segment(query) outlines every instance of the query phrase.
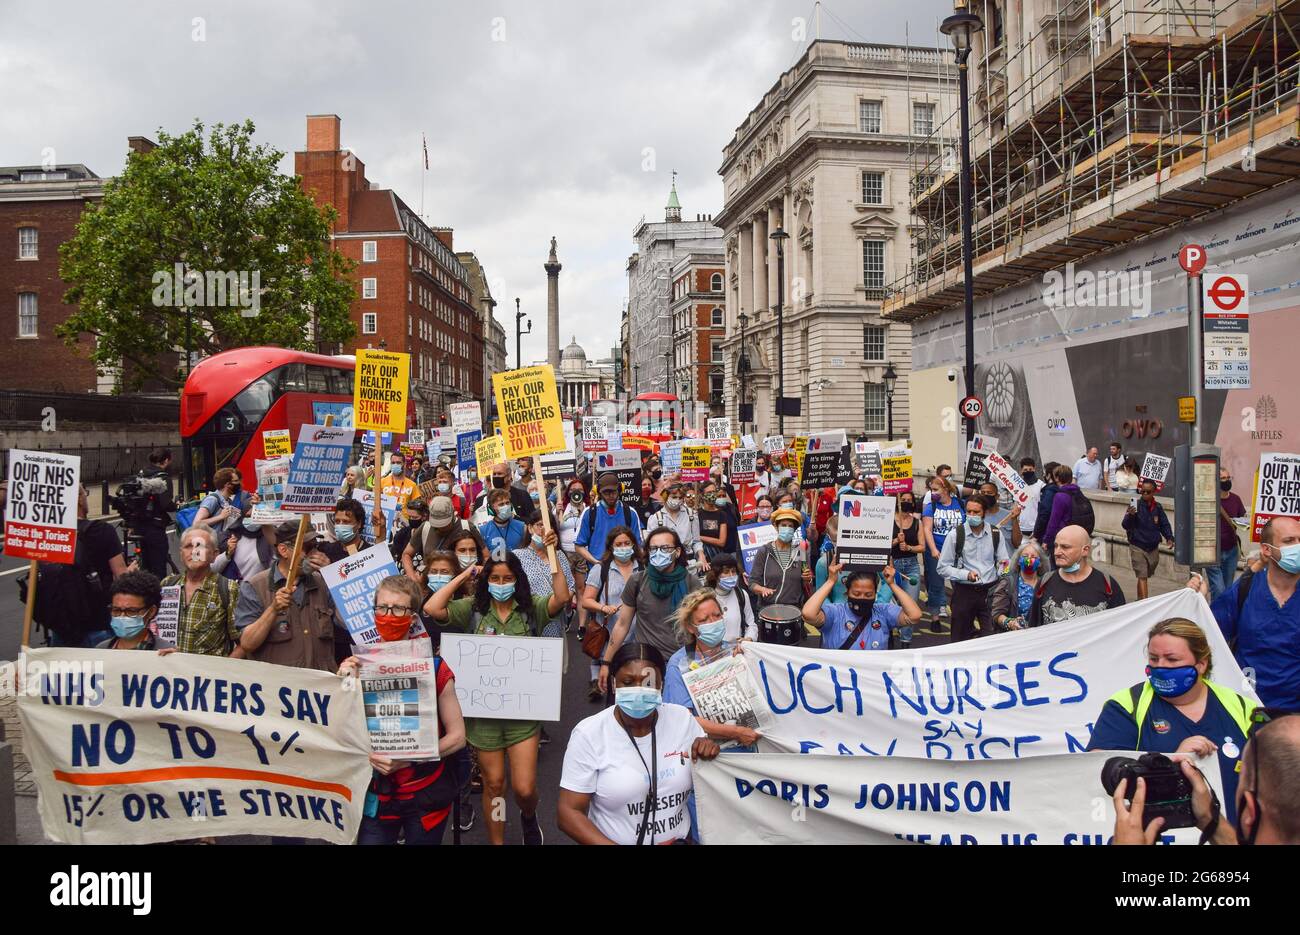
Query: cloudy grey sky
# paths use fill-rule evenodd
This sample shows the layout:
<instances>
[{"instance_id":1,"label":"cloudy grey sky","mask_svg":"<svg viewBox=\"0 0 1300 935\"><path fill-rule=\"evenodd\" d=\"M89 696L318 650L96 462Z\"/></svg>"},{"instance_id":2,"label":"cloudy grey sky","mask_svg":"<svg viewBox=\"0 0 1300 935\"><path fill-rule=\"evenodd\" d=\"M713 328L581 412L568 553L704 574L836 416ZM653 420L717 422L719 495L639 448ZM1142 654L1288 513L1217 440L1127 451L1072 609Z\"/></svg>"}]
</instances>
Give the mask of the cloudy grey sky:
<instances>
[{"instance_id":1,"label":"cloudy grey sky","mask_svg":"<svg viewBox=\"0 0 1300 935\"><path fill-rule=\"evenodd\" d=\"M603 357L616 342L634 226L642 216L660 220L674 168L685 217L721 209L720 153L750 109L800 54L815 31L812 0L660 0L656 2L537 0L518 2L255 0L214 3L165 0L111 4L75 0L53 7L9 1L0 33L0 87L7 89L0 113L0 165L37 164L50 146L59 162L84 163L102 176L118 174L128 136L184 131L196 117L207 123L254 120L258 139L286 153L283 170L292 172L292 153L305 145L305 114L334 112L342 118L342 143L364 161L373 186L394 189L417 210L421 195L421 132L428 137L431 167L425 179L425 215L432 224L454 227L456 249L476 251L488 272L513 363L513 298L533 316L534 330L524 341L525 361L545 355L545 275L542 269L551 235L557 236L561 263L561 347L575 334L591 357ZM913 44L934 44L937 22L952 8L948 0L831 0L822 7L821 37L902 43L907 25ZM644 169L646 149L653 150L653 171Z\"/></svg>"}]
</instances>

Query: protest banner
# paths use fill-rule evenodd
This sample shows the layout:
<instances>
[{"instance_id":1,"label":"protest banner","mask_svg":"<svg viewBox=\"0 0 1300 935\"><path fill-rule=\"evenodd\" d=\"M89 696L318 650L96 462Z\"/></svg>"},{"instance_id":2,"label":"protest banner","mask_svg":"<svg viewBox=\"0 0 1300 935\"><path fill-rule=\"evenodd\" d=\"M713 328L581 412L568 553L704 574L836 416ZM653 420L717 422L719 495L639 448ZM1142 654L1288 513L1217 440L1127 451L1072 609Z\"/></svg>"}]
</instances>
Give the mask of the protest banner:
<instances>
[{"instance_id":1,"label":"protest banner","mask_svg":"<svg viewBox=\"0 0 1300 935\"><path fill-rule=\"evenodd\" d=\"M450 665L456 677L456 694L465 717L487 717L500 719L556 721L560 719L563 651L562 640L557 638L489 636L444 632L441 639L441 656Z\"/></svg>"},{"instance_id":2,"label":"protest banner","mask_svg":"<svg viewBox=\"0 0 1300 935\"><path fill-rule=\"evenodd\" d=\"M692 764L702 844L1043 844L1076 845L1109 843L1115 827L1114 807L1100 780L1103 767L1115 750L1011 760L944 763L912 758L807 758L794 755L731 755ZM1159 843L1197 845L1201 833L1195 827L1159 831ZM1219 763L1213 757L1195 762L1221 801L1223 794Z\"/></svg>"},{"instance_id":3,"label":"protest banner","mask_svg":"<svg viewBox=\"0 0 1300 935\"><path fill-rule=\"evenodd\" d=\"M742 523L752 523L757 515L757 498L768 489L763 485L754 481L733 484L736 495L736 501L738 520Z\"/></svg>"},{"instance_id":4,"label":"protest banner","mask_svg":"<svg viewBox=\"0 0 1300 935\"><path fill-rule=\"evenodd\" d=\"M787 453L793 457L793 461L787 463L793 473L794 479L802 481L803 460L808 446L808 438L804 436L795 436L787 448Z\"/></svg>"},{"instance_id":5,"label":"protest banner","mask_svg":"<svg viewBox=\"0 0 1300 935\"><path fill-rule=\"evenodd\" d=\"M289 429L284 429L267 430L262 433L264 455L268 458L288 455L292 455L292 444Z\"/></svg>"},{"instance_id":6,"label":"protest banner","mask_svg":"<svg viewBox=\"0 0 1300 935\"><path fill-rule=\"evenodd\" d=\"M407 433L407 441L411 446L423 448L426 442L426 434L424 429L418 428L410 428Z\"/></svg>"},{"instance_id":7,"label":"protest banner","mask_svg":"<svg viewBox=\"0 0 1300 935\"><path fill-rule=\"evenodd\" d=\"M320 570L338 614L343 621L354 645L366 645L379 643L380 639L374 623L374 595L382 581L388 577L401 574L387 545L376 544L353 555L325 566ZM417 616L413 625L424 631Z\"/></svg>"},{"instance_id":8,"label":"protest banner","mask_svg":"<svg viewBox=\"0 0 1300 935\"><path fill-rule=\"evenodd\" d=\"M593 453L608 450L608 417L587 415L582 418L582 450L586 453Z\"/></svg>"},{"instance_id":9,"label":"protest banner","mask_svg":"<svg viewBox=\"0 0 1300 935\"><path fill-rule=\"evenodd\" d=\"M158 611L150 626L156 637L158 647L176 647L181 601L182 584L163 587L161 591L162 596Z\"/></svg>"},{"instance_id":10,"label":"protest banner","mask_svg":"<svg viewBox=\"0 0 1300 935\"><path fill-rule=\"evenodd\" d=\"M407 425L407 412L410 389L410 354L376 349L357 349L354 382L354 428L398 432L405 432Z\"/></svg>"},{"instance_id":11,"label":"protest banner","mask_svg":"<svg viewBox=\"0 0 1300 935\"><path fill-rule=\"evenodd\" d=\"M762 444L764 452L769 455L778 455L782 454L786 451L785 440L783 436L779 435L765 437Z\"/></svg>"},{"instance_id":12,"label":"protest banner","mask_svg":"<svg viewBox=\"0 0 1300 935\"><path fill-rule=\"evenodd\" d=\"M565 446L563 450L540 455L538 459L542 480L564 480L577 476L574 427L573 422L565 420L563 424Z\"/></svg>"},{"instance_id":13,"label":"protest banner","mask_svg":"<svg viewBox=\"0 0 1300 935\"><path fill-rule=\"evenodd\" d=\"M8 557L64 564L74 563L77 534L77 506L80 476L80 456L11 448L9 454L8 489L5 507L4 552ZM27 607L31 609L35 601L29 599ZM33 573L28 581L36 580Z\"/></svg>"},{"instance_id":14,"label":"protest banner","mask_svg":"<svg viewBox=\"0 0 1300 935\"><path fill-rule=\"evenodd\" d=\"M595 477L598 482L601 473L613 472L620 483L620 500L631 508L638 504L640 496L639 479L641 475L641 460L640 451L618 449L594 454Z\"/></svg>"},{"instance_id":15,"label":"protest banner","mask_svg":"<svg viewBox=\"0 0 1300 935\"><path fill-rule=\"evenodd\" d=\"M776 528L769 522L767 523L755 523L738 526L738 534L742 560L746 574L750 573L754 556L761 546L776 540Z\"/></svg>"},{"instance_id":16,"label":"protest banner","mask_svg":"<svg viewBox=\"0 0 1300 935\"><path fill-rule=\"evenodd\" d=\"M348 845L355 840L372 771L361 695L331 672L203 655L43 648L26 653L23 689L16 699L26 752L39 793L37 805L46 837L65 844L141 844L226 835L296 836Z\"/></svg>"},{"instance_id":17,"label":"protest banner","mask_svg":"<svg viewBox=\"0 0 1300 935\"><path fill-rule=\"evenodd\" d=\"M373 520L373 515L375 504L375 496L373 492L358 489L353 491L353 497L362 507L365 513L365 524L361 530L362 540L369 546L377 543ZM400 513L397 497L390 495L381 495L379 506L385 525L385 540L391 542L396 532L397 519Z\"/></svg>"},{"instance_id":18,"label":"protest banner","mask_svg":"<svg viewBox=\"0 0 1300 935\"><path fill-rule=\"evenodd\" d=\"M469 470L477 468L477 445L482 439L481 430L476 429L456 435L457 452L457 470L463 474Z\"/></svg>"},{"instance_id":19,"label":"protest banner","mask_svg":"<svg viewBox=\"0 0 1300 935\"><path fill-rule=\"evenodd\" d=\"M302 425L285 484L284 498L279 509L294 513L306 513L332 511L337 499L339 487L346 470L355 431L351 428L326 426Z\"/></svg>"},{"instance_id":20,"label":"protest banner","mask_svg":"<svg viewBox=\"0 0 1300 935\"><path fill-rule=\"evenodd\" d=\"M1163 489L1172 462L1171 458L1150 453L1146 453L1139 475L1139 480L1150 480L1155 482L1157 493Z\"/></svg>"},{"instance_id":21,"label":"protest banner","mask_svg":"<svg viewBox=\"0 0 1300 935\"><path fill-rule=\"evenodd\" d=\"M684 684L695 706L697 716L720 723L735 725L761 731L768 724L767 709L763 703L744 662L740 657L729 654L720 659L704 666L682 672ZM734 741L723 746L737 746Z\"/></svg>"},{"instance_id":22,"label":"protest banner","mask_svg":"<svg viewBox=\"0 0 1300 935\"><path fill-rule=\"evenodd\" d=\"M854 466L861 473L867 476L880 477L882 470L879 442L854 442Z\"/></svg>"},{"instance_id":23,"label":"protest banner","mask_svg":"<svg viewBox=\"0 0 1300 935\"><path fill-rule=\"evenodd\" d=\"M1281 516L1300 519L1300 455L1287 453L1268 452L1261 453L1253 514L1252 541L1259 542L1263 527L1270 519Z\"/></svg>"},{"instance_id":24,"label":"protest banner","mask_svg":"<svg viewBox=\"0 0 1300 935\"><path fill-rule=\"evenodd\" d=\"M739 448L733 452L729 477L733 484L752 481L756 475L756 462L758 452L753 449Z\"/></svg>"},{"instance_id":25,"label":"protest banner","mask_svg":"<svg viewBox=\"0 0 1300 935\"><path fill-rule=\"evenodd\" d=\"M1258 697L1236 663L1207 604L1198 593L1182 589L1067 622L919 650L855 652L747 643L744 657L775 721L759 745L764 752L907 756L957 760L1035 756L1084 750L1104 702L1115 692L1145 680L1147 632L1154 621L1181 616L1201 626L1214 654L1214 680L1252 698Z\"/></svg>"},{"instance_id":26,"label":"protest banner","mask_svg":"<svg viewBox=\"0 0 1300 935\"><path fill-rule=\"evenodd\" d=\"M482 431L482 421L480 404L476 401L449 404L449 415L450 427L455 435L458 435L474 431Z\"/></svg>"},{"instance_id":27,"label":"protest banner","mask_svg":"<svg viewBox=\"0 0 1300 935\"><path fill-rule=\"evenodd\" d=\"M431 639L417 639L353 647L353 653L359 664L357 677L363 698L364 711L372 752L404 760L423 761L439 759L439 724L437 710L436 672Z\"/></svg>"},{"instance_id":28,"label":"protest banner","mask_svg":"<svg viewBox=\"0 0 1300 935\"><path fill-rule=\"evenodd\" d=\"M997 449L997 438L977 434L968 445L968 457L963 477L963 481L966 486L975 487L990 481L990 473L986 463L987 454Z\"/></svg>"},{"instance_id":29,"label":"protest banner","mask_svg":"<svg viewBox=\"0 0 1300 935\"><path fill-rule=\"evenodd\" d=\"M490 435L475 444L475 460L478 466L478 472L482 475L486 475L493 466L504 462L506 458L503 438L499 435Z\"/></svg>"},{"instance_id":30,"label":"protest banner","mask_svg":"<svg viewBox=\"0 0 1300 935\"><path fill-rule=\"evenodd\" d=\"M889 563L897 498L889 496L846 494L840 498L838 532L836 543L836 560L852 570L879 571Z\"/></svg>"},{"instance_id":31,"label":"protest banner","mask_svg":"<svg viewBox=\"0 0 1300 935\"><path fill-rule=\"evenodd\" d=\"M810 436L805 440L806 448L801 460L800 485L803 489L818 489L835 485L841 473L841 464L845 444L844 431L840 431Z\"/></svg>"},{"instance_id":32,"label":"protest banner","mask_svg":"<svg viewBox=\"0 0 1300 935\"><path fill-rule=\"evenodd\" d=\"M681 480L688 483L708 481L712 455L712 451L708 445L683 445L681 449Z\"/></svg>"},{"instance_id":33,"label":"protest banner","mask_svg":"<svg viewBox=\"0 0 1300 935\"><path fill-rule=\"evenodd\" d=\"M757 445L752 434L746 434L741 437L741 443L740 447L757 450Z\"/></svg>"},{"instance_id":34,"label":"protest banner","mask_svg":"<svg viewBox=\"0 0 1300 935\"><path fill-rule=\"evenodd\" d=\"M558 450L564 445L563 425L553 369L548 365L537 365L516 370L493 374L493 384L503 429L506 456L512 459Z\"/></svg>"},{"instance_id":35,"label":"protest banner","mask_svg":"<svg viewBox=\"0 0 1300 935\"><path fill-rule=\"evenodd\" d=\"M659 455L661 468L665 474L678 473L681 469L682 452L684 444L681 440L660 442L659 447Z\"/></svg>"},{"instance_id":36,"label":"protest banner","mask_svg":"<svg viewBox=\"0 0 1300 935\"><path fill-rule=\"evenodd\" d=\"M723 417L721 418L711 418L707 420L707 440L711 441L720 440L726 440L730 443L731 429L731 421L729 417Z\"/></svg>"},{"instance_id":37,"label":"protest banner","mask_svg":"<svg viewBox=\"0 0 1300 935\"><path fill-rule=\"evenodd\" d=\"M645 451L653 453L656 449L657 445L656 439L652 436L640 434L625 434L622 439L622 447L625 449L633 449Z\"/></svg>"},{"instance_id":38,"label":"protest banner","mask_svg":"<svg viewBox=\"0 0 1300 935\"><path fill-rule=\"evenodd\" d=\"M993 451L987 454L985 462L989 474L1005 489L1010 493L1015 503L1023 507L1028 503L1029 495L1026 482L1021 474L1001 455Z\"/></svg>"},{"instance_id":39,"label":"protest banner","mask_svg":"<svg viewBox=\"0 0 1300 935\"><path fill-rule=\"evenodd\" d=\"M895 449L882 452L881 457L883 490L886 495L913 491L913 462L910 450Z\"/></svg>"}]
</instances>

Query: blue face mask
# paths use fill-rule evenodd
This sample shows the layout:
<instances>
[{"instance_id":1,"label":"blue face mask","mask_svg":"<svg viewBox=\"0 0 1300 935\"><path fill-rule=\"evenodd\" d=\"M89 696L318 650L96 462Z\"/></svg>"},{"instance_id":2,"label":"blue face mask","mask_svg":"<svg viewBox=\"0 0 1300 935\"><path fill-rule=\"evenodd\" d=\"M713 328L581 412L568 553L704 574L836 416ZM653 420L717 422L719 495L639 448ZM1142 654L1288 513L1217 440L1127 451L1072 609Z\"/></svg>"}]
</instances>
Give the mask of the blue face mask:
<instances>
[{"instance_id":1,"label":"blue face mask","mask_svg":"<svg viewBox=\"0 0 1300 935\"><path fill-rule=\"evenodd\" d=\"M717 497L714 502L717 506L722 507L729 505L729 500L725 497Z\"/></svg>"},{"instance_id":2,"label":"blue face mask","mask_svg":"<svg viewBox=\"0 0 1300 935\"><path fill-rule=\"evenodd\" d=\"M453 576L446 574L437 574L428 576L428 584L431 589L435 591L451 582Z\"/></svg>"},{"instance_id":3,"label":"blue face mask","mask_svg":"<svg viewBox=\"0 0 1300 935\"><path fill-rule=\"evenodd\" d=\"M535 490L530 492L530 498L535 502L539 501L540 495L538 491Z\"/></svg>"},{"instance_id":4,"label":"blue face mask","mask_svg":"<svg viewBox=\"0 0 1300 935\"><path fill-rule=\"evenodd\" d=\"M1195 666L1186 666L1166 668L1148 666L1146 671L1150 682L1155 692L1162 697L1174 697L1182 695L1191 690L1200 678Z\"/></svg>"},{"instance_id":5,"label":"blue face mask","mask_svg":"<svg viewBox=\"0 0 1300 935\"><path fill-rule=\"evenodd\" d=\"M461 569L464 570L476 564L478 560L477 555L471 554L465 554L457 553L457 559Z\"/></svg>"},{"instance_id":6,"label":"blue face mask","mask_svg":"<svg viewBox=\"0 0 1300 935\"><path fill-rule=\"evenodd\" d=\"M338 541L345 544L351 542L356 536L356 528L350 525L335 525L335 533Z\"/></svg>"},{"instance_id":7,"label":"blue face mask","mask_svg":"<svg viewBox=\"0 0 1300 935\"><path fill-rule=\"evenodd\" d=\"M616 560L623 562L629 561L633 557L634 551L633 547L614 547L613 554Z\"/></svg>"},{"instance_id":8,"label":"blue face mask","mask_svg":"<svg viewBox=\"0 0 1300 935\"><path fill-rule=\"evenodd\" d=\"M1081 567L1081 562L1076 562L1071 565L1062 567L1060 570L1069 573L1077 573Z\"/></svg>"},{"instance_id":9,"label":"blue face mask","mask_svg":"<svg viewBox=\"0 0 1300 935\"><path fill-rule=\"evenodd\" d=\"M785 526L778 527L777 533L779 540L783 543L789 544L793 541L795 530L793 527Z\"/></svg>"},{"instance_id":10,"label":"blue face mask","mask_svg":"<svg viewBox=\"0 0 1300 935\"><path fill-rule=\"evenodd\" d=\"M496 510L497 517L502 520L509 520L514 517L513 505L501 505Z\"/></svg>"},{"instance_id":11,"label":"blue face mask","mask_svg":"<svg viewBox=\"0 0 1300 935\"><path fill-rule=\"evenodd\" d=\"M261 524L254 522L249 519L243 519L242 524L244 529L249 532L256 532L260 530Z\"/></svg>"},{"instance_id":12,"label":"blue face mask","mask_svg":"<svg viewBox=\"0 0 1300 935\"><path fill-rule=\"evenodd\" d=\"M982 526L984 522L984 518L981 516L972 514L968 516L969 525L973 528L978 528Z\"/></svg>"},{"instance_id":13,"label":"blue face mask","mask_svg":"<svg viewBox=\"0 0 1300 935\"><path fill-rule=\"evenodd\" d=\"M512 598L515 592L515 583L509 584L489 584L488 590L493 599L504 603Z\"/></svg>"},{"instance_id":14,"label":"blue face mask","mask_svg":"<svg viewBox=\"0 0 1300 935\"><path fill-rule=\"evenodd\" d=\"M541 537L534 534L531 536L531 540L533 547L540 550L540 549L544 548L544 539Z\"/></svg>"},{"instance_id":15,"label":"blue face mask","mask_svg":"<svg viewBox=\"0 0 1300 935\"><path fill-rule=\"evenodd\" d=\"M615 703L628 717L639 720L647 717L654 713L661 703L662 699L661 693L658 689L636 686L632 687L620 687L615 690Z\"/></svg>"},{"instance_id":16,"label":"blue face mask","mask_svg":"<svg viewBox=\"0 0 1300 935\"><path fill-rule=\"evenodd\" d=\"M718 580L718 584L720 588L726 591L730 591L734 589L738 583L738 576L734 575L721 577Z\"/></svg>"},{"instance_id":17,"label":"blue face mask","mask_svg":"<svg viewBox=\"0 0 1300 935\"><path fill-rule=\"evenodd\" d=\"M1300 543L1281 547L1276 550L1278 554L1277 561L1278 566L1285 572L1292 574L1300 573Z\"/></svg>"},{"instance_id":18,"label":"blue face mask","mask_svg":"<svg viewBox=\"0 0 1300 935\"><path fill-rule=\"evenodd\" d=\"M444 494L448 494L451 489L451 485L445 482L437 484L437 489L439 493Z\"/></svg>"},{"instance_id":19,"label":"blue face mask","mask_svg":"<svg viewBox=\"0 0 1300 935\"><path fill-rule=\"evenodd\" d=\"M113 616L111 620L112 629L117 636L125 639L137 636L145 627L144 616L117 617Z\"/></svg>"},{"instance_id":20,"label":"blue face mask","mask_svg":"<svg viewBox=\"0 0 1300 935\"><path fill-rule=\"evenodd\" d=\"M650 555L650 565L656 569L662 570L668 567L673 561L672 550L654 549Z\"/></svg>"},{"instance_id":21,"label":"blue face mask","mask_svg":"<svg viewBox=\"0 0 1300 935\"><path fill-rule=\"evenodd\" d=\"M391 466L390 473L392 476L399 477L403 475L404 471L404 466L396 464Z\"/></svg>"},{"instance_id":22,"label":"blue face mask","mask_svg":"<svg viewBox=\"0 0 1300 935\"><path fill-rule=\"evenodd\" d=\"M724 620L700 625L697 630L698 640L706 646L715 647L721 643L725 637L726 625Z\"/></svg>"}]
</instances>

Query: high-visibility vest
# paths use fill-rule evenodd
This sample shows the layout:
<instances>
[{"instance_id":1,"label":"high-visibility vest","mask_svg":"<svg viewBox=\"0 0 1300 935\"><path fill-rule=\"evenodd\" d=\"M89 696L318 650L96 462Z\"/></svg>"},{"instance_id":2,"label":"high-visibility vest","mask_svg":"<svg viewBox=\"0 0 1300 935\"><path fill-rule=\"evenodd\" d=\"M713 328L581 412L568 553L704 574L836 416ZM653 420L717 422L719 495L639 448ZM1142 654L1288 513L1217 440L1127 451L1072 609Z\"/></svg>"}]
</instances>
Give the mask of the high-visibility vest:
<instances>
[{"instance_id":1,"label":"high-visibility vest","mask_svg":"<svg viewBox=\"0 0 1300 935\"><path fill-rule=\"evenodd\" d=\"M1141 749L1141 732L1145 717L1155 696L1154 689L1148 680L1116 692L1107 700L1114 701L1127 713L1133 717L1138 728L1136 749ZM1243 737L1249 735L1250 715L1258 705L1250 699L1226 687L1207 679L1202 679L1241 730Z\"/></svg>"}]
</instances>

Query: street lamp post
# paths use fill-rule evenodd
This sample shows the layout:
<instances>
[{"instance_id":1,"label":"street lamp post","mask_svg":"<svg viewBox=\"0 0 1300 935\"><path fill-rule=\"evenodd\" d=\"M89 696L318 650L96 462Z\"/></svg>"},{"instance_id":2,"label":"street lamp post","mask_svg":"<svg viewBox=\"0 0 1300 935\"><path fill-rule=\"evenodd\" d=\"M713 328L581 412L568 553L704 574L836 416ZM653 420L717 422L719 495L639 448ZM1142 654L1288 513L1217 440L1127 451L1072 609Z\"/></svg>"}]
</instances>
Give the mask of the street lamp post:
<instances>
[{"instance_id":1,"label":"street lamp post","mask_svg":"<svg viewBox=\"0 0 1300 935\"><path fill-rule=\"evenodd\" d=\"M531 319L528 320L528 325L527 330L521 330L520 322L524 318L524 314L519 310L520 302L519 297L516 297L516 351L517 369L522 369L521 346L521 338L523 334L531 334Z\"/></svg>"},{"instance_id":2,"label":"street lamp post","mask_svg":"<svg viewBox=\"0 0 1300 935\"><path fill-rule=\"evenodd\" d=\"M737 316L740 327L740 350L737 362L737 367L739 382L739 395L737 415L743 433L745 426L745 421L740 417L747 399L746 390L746 378L749 367L746 352L746 328L748 320L747 314L742 311Z\"/></svg>"},{"instance_id":3,"label":"street lamp post","mask_svg":"<svg viewBox=\"0 0 1300 935\"><path fill-rule=\"evenodd\" d=\"M891 362L887 366L883 376L887 402L887 434L890 441L894 439L892 403L896 386L897 374Z\"/></svg>"},{"instance_id":4,"label":"street lamp post","mask_svg":"<svg viewBox=\"0 0 1300 935\"><path fill-rule=\"evenodd\" d=\"M783 312L784 280L783 243L790 236L779 226L768 237L776 243L777 261L777 273L778 283L776 308L778 352L778 391L777 400L778 434L784 435L784 424L785 402L783 376L784 345L783 338Z\"/></svg>"},{"instance_id":5,"label":"street lamp post","mask_svg":"<svg viewBox=\"0 0 1300 935\"><path fill-rule=\"evenodd\" d=\"M952 40L958 69L960 125L960 185L963 256L965 346L965 393L968 398L975 395L974 336L973 313L973 175L971 169L969 134L968 60L974 34L982 29L982 22L978 15L965 9L966 0L957 0L956 12L945 19L939 29ZM966 435L968 442L973 439L975 424L969 417L966 421Z\"/></svg>"}]
</instances>

